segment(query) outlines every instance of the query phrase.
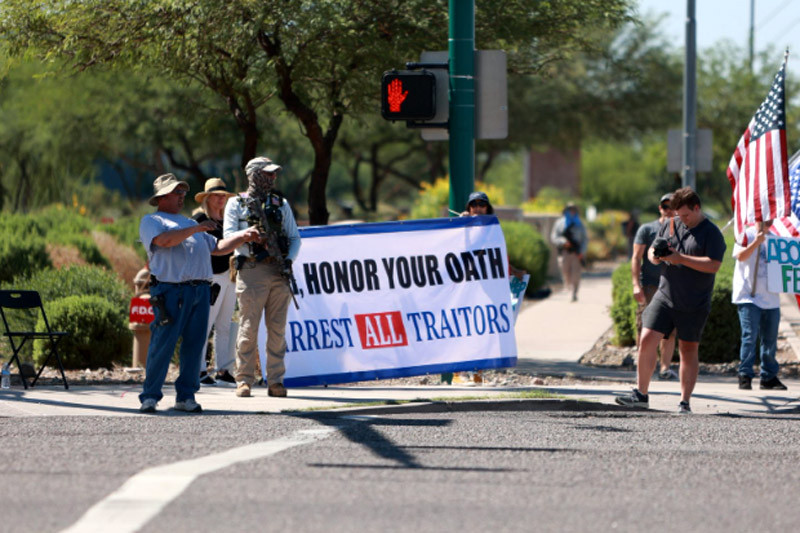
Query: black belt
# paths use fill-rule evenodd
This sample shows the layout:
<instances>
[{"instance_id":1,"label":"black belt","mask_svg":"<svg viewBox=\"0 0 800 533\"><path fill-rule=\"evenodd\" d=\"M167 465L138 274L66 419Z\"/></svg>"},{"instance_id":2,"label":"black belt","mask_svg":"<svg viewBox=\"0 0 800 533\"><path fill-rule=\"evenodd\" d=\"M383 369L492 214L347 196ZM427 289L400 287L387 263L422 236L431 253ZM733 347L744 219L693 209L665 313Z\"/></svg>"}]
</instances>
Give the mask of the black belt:
<instances>
[{"instance_id":1,"label":"black belt","mask_svg":"<svg viewBox=\"0 0 800 533\"><path fill-rule=\"evenodd\" d=\"M151 286L155 286L159 284L164 284L180 286L194 286L209 285L212 283L207 280L192 280L181 282L176 283L170 282L161 282L151 275L151 280L150 282Z\"/></svg>"}]
</instances>

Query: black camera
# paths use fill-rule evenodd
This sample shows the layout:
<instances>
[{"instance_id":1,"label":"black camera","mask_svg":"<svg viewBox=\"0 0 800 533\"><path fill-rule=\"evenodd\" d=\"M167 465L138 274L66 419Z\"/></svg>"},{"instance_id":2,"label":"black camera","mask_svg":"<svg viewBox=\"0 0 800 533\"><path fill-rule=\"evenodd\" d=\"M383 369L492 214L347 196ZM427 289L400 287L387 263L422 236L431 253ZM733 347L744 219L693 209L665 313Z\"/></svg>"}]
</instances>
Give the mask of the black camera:
<instances>
[{"instance_id":1,"label":"black camera","mask_svg":"<svg viewBox=\"0 0 800 533\"><path fill-rule=\"evenodd\" d=\"M652 246L653 250L653 255L659 258L666 257L672 253L669 249L669 245L667 239L661 237L657 237L653 242Z\"/></svg>"}]
</instances>

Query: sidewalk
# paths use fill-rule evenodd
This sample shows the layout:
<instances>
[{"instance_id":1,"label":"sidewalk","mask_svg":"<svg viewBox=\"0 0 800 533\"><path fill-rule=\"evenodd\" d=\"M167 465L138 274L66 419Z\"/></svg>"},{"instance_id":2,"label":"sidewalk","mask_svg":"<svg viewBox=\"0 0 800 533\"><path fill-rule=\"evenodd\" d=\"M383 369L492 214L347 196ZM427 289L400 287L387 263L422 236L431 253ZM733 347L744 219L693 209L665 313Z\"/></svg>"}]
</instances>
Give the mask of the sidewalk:
<instances>
[{"instance_id":1,"label":"sidewalk","mask_svg":"<svg viewBox=\"0 0 800 533\"><path fill-rule=\"evenodd\" d=\"M635 384L635 372L630 370L600 369L580 365L576 362L612 324L607 310L611 303L611 268L607 267L584 274L578 302L571 302L564 293L556 292L545 300L527 303L516 324L518 359L517 372L601 379L600 383L540 388L571 398L600 402L612 409L615 395L629 391ZM255 387L253 398L236 398L232 387L203 387L197 397L207 415L258 414L313 409L328 409L391 402L443 400L449 398L482 398L500 400L519 389L507 387L465 387L441 385L420 387L384 386L335 386L290 389L288 398L269 398L265 388ZM0 417L55 416L71 415L138 416L140 385L74 386L67 391L57 386L37 387L26 391L18 387L0 391ZM701 376L694 392L692 407L696 414L733 414L800 413L800 380L786 379L787 391L740 391L734 376ZM652 382L650 405L652 409L672 412L676 410L680 394L679 382ZM794 299L784 298L782 302L781 332L800 349L800 342L791 326L800 327L800 312ZM170 416L188 416L168 410L174 402L174 389L169 385L164 387L165 397L159 405L159 414ZM558 402L539 402L543 409L553 409Z\"/></svg>"}]
</instances>

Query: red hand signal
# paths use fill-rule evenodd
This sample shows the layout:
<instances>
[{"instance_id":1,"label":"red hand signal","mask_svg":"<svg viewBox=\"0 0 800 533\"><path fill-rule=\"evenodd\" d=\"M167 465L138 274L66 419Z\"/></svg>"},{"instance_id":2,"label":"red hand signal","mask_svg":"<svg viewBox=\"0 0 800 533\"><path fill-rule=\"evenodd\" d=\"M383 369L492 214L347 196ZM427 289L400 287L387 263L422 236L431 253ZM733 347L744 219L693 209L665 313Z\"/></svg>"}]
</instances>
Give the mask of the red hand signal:
<instances>
[{"instance_id":1,"label":"red hand signal","mask_svg":"<svg viewBox=\"0 0 800 533\"><path fill-rule=\"evenodd\" d=\"M389 83L388 90L388 100L390 112L400 112L401 105L408 95L408 91L403 92L401 79L395 79Z\"/></svg>"}]
</instances>

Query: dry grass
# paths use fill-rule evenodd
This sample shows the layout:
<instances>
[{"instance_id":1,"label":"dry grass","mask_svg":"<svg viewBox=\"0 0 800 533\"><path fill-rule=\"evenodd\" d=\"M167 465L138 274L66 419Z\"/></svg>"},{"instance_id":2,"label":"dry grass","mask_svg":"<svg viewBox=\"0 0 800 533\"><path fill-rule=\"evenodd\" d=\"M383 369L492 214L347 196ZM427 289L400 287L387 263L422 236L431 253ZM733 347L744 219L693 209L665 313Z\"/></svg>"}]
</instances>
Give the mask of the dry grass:
<instances>
[{"instance_id":1,"label":"dry grass","mask_svg":"<svg viewBox=\"0 0 800 533\"><path fill-rule=\"evenodd\" d=\"M133 279L136 274L144 265L142 260L134 250L128 246L119 244L112 236L104 232L96 230L92 232L92 236L100 251L108 260L117 276L127 284L131 290L134 290Z\"/></svg>"},{"instance_id":2,"label":"dry grass","mask_svg":"<svg viewBox=\"0 0 800 533\"><path fill-rule=\"evenodd\" d=\"M60 269L66 266L73 265L85 265L88 263L82 258L78 249L73 246L54 244L56 243L47 243L46 248L49 255L51 262L55 268Z\"/></svg>"}]
</instances>

